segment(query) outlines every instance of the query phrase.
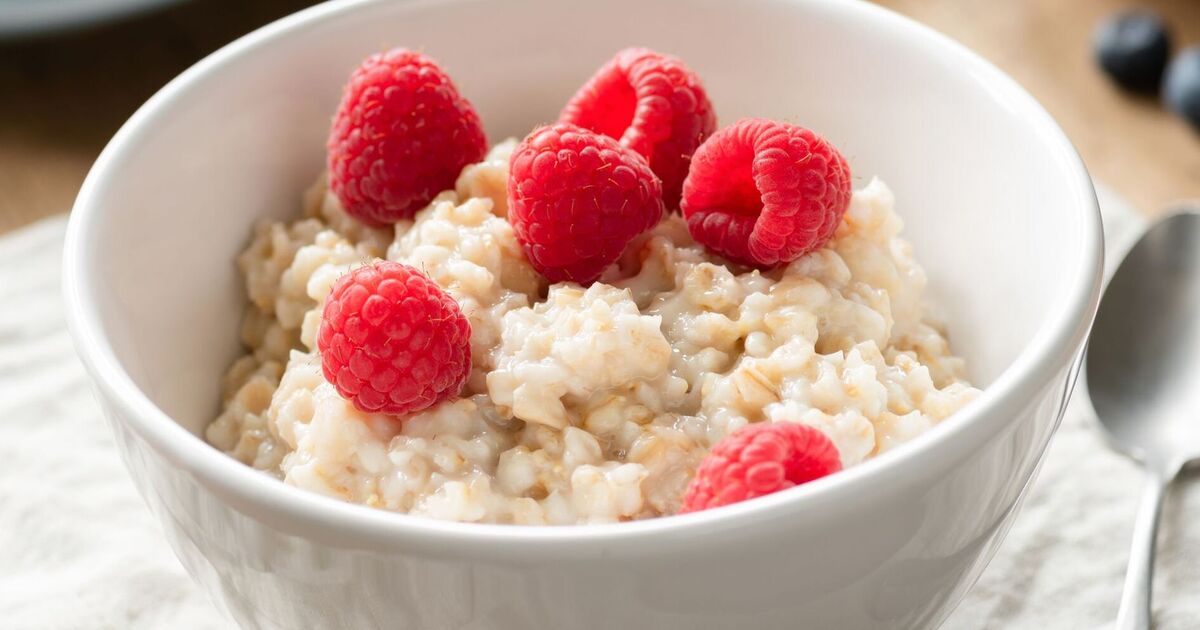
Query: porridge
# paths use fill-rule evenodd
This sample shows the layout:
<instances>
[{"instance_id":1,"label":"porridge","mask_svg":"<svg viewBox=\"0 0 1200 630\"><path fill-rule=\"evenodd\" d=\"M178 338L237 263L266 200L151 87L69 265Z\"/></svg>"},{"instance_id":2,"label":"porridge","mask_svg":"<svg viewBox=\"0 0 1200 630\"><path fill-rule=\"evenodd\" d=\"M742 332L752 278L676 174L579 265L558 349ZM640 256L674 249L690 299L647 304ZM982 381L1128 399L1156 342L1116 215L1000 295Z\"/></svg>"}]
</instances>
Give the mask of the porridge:
<instances>
[{"instance_id":1,"label":"porridge","mask_svg":"<svg viewBox=\"0 0 1200 630\"><path fill-rule=\"evenodd\" d=\"M261 224L239 260L249 302L240 335L247 352L231 366L223 381L223 410L207 429L207 440L233 457L292 485L354 503L441 519L520 524L580 524L640 519L677 513L702 461L722 440L748 426L788 423L813 429L834 448L838 468L853 466L919 436L976 396L925 298L925 276L904 239L892 192L879 179L866 182L840 209L829 240L793 259L768 266L730 262L740 255L697 243L693 222L670 208L623 244L590 281L550 280L537 250L530 250L515 222L510 164L518 164L518 141L509 139L463 168L452 185L406 217L387 223L363 219L331 185L336 166L307 192L299 219ZM383 258L419 271L450 297L469 325L469 365L457 392L404 415L365 410L328 378L322 362L322 318L338 279ZM681 184L684 205L691 195L687 181Z\"/></svg>"}]
</instances>

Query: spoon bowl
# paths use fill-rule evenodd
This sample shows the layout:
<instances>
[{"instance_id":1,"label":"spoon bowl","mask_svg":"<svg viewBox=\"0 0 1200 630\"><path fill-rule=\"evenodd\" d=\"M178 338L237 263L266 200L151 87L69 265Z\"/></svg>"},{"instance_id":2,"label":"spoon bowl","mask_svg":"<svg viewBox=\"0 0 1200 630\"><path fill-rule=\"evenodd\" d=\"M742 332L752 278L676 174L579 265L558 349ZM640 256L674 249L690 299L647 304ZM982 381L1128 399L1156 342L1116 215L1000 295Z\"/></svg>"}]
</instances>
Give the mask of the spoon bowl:
<instances>
[{"instance_id":1,"label":"spoon bowl","mask_svg":"<svg viewBox=\"0 0 1200 630\"><path fill-rule=\"evenodd\" d=\"M1200 214L1188 213L1173 214L1151 227L1123 261L1107 287L1094 326L1086 358L1088 386L1096 414L1114 446L1163 476L1172 477L1187 462L1200 458L1200 268Z\"/></svg>"}]
</instances>

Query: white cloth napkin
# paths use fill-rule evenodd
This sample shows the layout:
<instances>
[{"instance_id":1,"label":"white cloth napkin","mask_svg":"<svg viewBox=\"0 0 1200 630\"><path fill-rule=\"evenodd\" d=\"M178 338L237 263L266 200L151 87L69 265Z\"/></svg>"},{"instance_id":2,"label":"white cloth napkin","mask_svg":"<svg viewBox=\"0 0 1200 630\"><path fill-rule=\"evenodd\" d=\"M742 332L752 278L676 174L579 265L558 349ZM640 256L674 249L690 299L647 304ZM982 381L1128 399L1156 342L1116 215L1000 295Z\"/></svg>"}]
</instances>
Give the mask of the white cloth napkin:
<instances>
[{"instance_id":1,"label":"white cloth napkin","mask_svg":"<svg viewBox=\"0 0 1200 630\"><path fill-rule=\"evenodd\" d=\"M0 238L0 626L15 630L103 628L137 629L214 629L231 627L183 572L124 471L65 330L60 292L60 260L65 218L56 217ZM1090 425L1092 412L1084 396L1077 395L1058 434L1034 490L997 557L945 626L954 629L1007 628L1095 628L1111 623L1116 611L1141 480L1137 467L1105 448ZM1188 515L1200 519L1200 484L1186 478L1169 496L1161 540L1156 607L1160 629L1200 628L1200 528L1188 528ZM1102 194L1112 266L1142 227L1139 216L1111 194Z\"/></svg>"}]
</instances>

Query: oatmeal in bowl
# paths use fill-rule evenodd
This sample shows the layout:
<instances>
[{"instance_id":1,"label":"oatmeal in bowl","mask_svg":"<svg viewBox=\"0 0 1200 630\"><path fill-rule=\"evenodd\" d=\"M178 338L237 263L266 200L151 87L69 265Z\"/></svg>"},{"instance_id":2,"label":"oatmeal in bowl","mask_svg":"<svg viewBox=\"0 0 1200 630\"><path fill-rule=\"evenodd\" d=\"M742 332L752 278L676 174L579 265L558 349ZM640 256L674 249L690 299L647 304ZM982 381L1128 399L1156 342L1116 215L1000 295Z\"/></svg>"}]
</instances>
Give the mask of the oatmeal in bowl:
<instances>
[{"instance_id":1,"label":"oatmeal in bowl","mask_svg":"<svg viewBox=\"0 0 1200 630\"><path fill-rule=\"evenodd\" d=\"M487 148L479 118L434 60L400 48L368 59L352 76L330 134L328 172L310 188L295 219L261 223L238 261L249 300L240 336L246 350L225 375L223 410L204 432L209 442L231 456L295 486L353 503L446 520L537 525L585 524L642 519L706 509L782 490L859 464L923 434L978 395L951 348L888 186L877 178L854 178L839 151L811 130L772 120L744 119L720 129L700 80L681 60L644 49L622 50L570 99L559 122Z\"/></svg>"}]
</instances>

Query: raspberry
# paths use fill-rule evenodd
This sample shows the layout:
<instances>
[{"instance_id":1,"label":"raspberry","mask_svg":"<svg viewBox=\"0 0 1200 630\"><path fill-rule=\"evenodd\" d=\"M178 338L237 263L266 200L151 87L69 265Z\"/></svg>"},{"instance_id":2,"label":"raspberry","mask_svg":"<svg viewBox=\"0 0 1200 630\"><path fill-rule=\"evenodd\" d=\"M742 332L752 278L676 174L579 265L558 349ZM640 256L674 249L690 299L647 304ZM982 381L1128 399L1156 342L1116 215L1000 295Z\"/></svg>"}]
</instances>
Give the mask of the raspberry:
<instances>
[{"instance_id":1,"label":"raspberry","mask_svg":"<svg viewBox=\"0 0 1200 630\"><path fill-rule=\"evenodd\" d=\"M849 166L839 152L819 135L799 126L762 119L743 119L715 133L696 152L683 187L682 210L693 238L732 261L763 268L789 262L824 245L832 237L845 212L851 195Z\"/></svg>"},{"instance_id":2,"label":"raspberry","mask_svg":"<svg viewBox=\"0 0 1200 630\"><path fill-rule=\"evenodd\" d=\"M597 72L572 98L561 113L560 119L617 139L624 145L643 155L662 182L664 202L671 208L678 207L681 186L688 171L688 161L698 146L715 130L716 122L713 107L697 75L676 58L642 48L629 48L620 52Z\"/></svg>"},{"instance_id":3,"label":"raspberry","mask_svg":"<svg viewBox=\"0 0 1200 630\"><path fill-rule=\"evenodd\" d=\"M420 411L440 401L458 395L469 373L471 364L470 339L472 329L455 300L420 271L400 263L382 261L351 270L336 281L325 304L318 336L318 344L325 378L360 411L401 415Z\"/></svg>"},{"instance_id":4,"label":"raspberry","mask_svg":"<svg viewBox=\"0 0 1200 630\"><path fill-rule=\"evenodd\" d=\"M329 184L348 214L368 224L380 226L411 217L441 191L452 188L463 166L482 160L488 144L479 117L471 104L462 97L446 73L431 59L419 53L399 48L368 57L350 78L333 122L327 145Z\"/></svg>"},{"instance_id":5,"label":"raspberry","mask_svg":"<svg viewBox=\"0 0 1200 630\"><path fill-rule=\"evenodd\" d=\"M586 285L596 280L607 266L615 262L631 239L656 225L663 213L660 183L641 155L618 144L614 139L565 123L537 128L518 145L511 156L508 184L509 221L531 264L552 282L571 281Z\"/></svg>"},{"instance_id":6,"label":"raspberry","mask_svg":"<svg viewBox=\"0 0 1200 630\"><path fill-rule=\"evenodd\" d=\"M735 503L793 487L838 471L842 468L838 450L824 433L813 427L790 422L761 422L746 426L718 442L700 464L684 495L680 513L693 512Z\"/></svg>"}]
</instances>

